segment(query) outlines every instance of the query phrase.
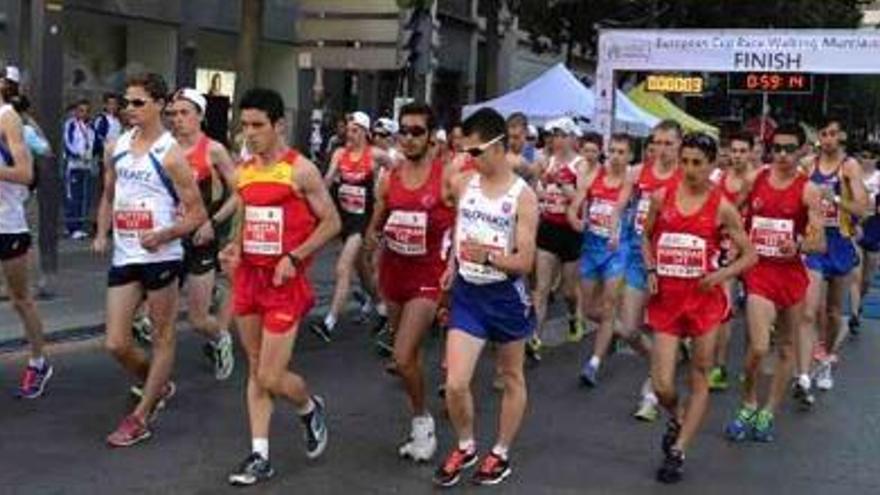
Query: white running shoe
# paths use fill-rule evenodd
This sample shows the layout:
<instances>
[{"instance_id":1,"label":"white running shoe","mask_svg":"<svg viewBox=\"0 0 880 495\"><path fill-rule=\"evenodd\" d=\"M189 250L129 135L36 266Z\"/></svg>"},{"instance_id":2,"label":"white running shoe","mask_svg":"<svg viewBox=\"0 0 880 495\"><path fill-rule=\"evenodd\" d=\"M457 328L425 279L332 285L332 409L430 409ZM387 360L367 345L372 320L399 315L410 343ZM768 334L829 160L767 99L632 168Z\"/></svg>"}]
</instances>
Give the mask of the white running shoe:
<instances>
[{"instance_id":1,"label":"white running shoe","mask_svg":"<svg viewBox=\"0 0 880 495\"><path fill-rule=\"evenodd\" d=\"M834 384L832 373L832 365L830 361L825 361L821 363L816 371L815 376L815 381L817 389L824 391L828 391L833 388Z\"/></svg>"},{"instance_id":2,"label":"white running shoe","mask_svg":"<svg viewBox=\"0 0 880 495\"><path fill-rule=\"evenodd\" d=\"M418 462L426 462L431 460L436 452L437 446L434 421L431 416L417 416L412 419L412 427L410 436L407 442L400 446L399 451L399 455L404 458L408 458Z\"/></svg>"},{"instance_id":3,"label":"white running shoe","mask_svg":"<svg viewBox=\"0 0 880 495\"><path fill-rule=\"evenodd\" d=\"M214 350L215 355L213 361L215 379L221 381L226 380L233 372L235 361L233 347L233 342L230 334L227 332L215 343L211 344Z\"/></svg>"},{"instance_id":4,"label":"white running shoe","mask_svg":"<svg viewBox=\"0 0 880 495\"><path fill-rule=\"evenodd\" d=\"M641 421L649 422L653 422L657 420L659 416L656 399L646 396L645 395L640 402L638 408L634 414L635 418Z\"/></svg>"}]
</instances>

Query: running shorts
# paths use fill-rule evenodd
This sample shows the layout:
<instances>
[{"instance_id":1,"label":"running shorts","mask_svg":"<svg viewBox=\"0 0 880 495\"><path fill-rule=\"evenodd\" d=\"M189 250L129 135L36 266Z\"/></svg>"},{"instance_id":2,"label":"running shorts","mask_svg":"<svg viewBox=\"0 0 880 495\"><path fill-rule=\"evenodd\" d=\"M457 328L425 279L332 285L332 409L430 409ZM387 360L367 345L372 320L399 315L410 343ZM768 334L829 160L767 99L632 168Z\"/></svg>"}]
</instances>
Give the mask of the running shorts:
<instances>
[{"instance_id":1,"label":"running shorts","mask_svg":"<svg viewBox=\"0 0 880 495\"><path fill-rule=\"evenodd\" d=\"M569 263L577 261L580 257L581 251L582 234L568 227L543 220L540 220L537 235L537 246L538 248L556 255L563 263Z\"/></svg>"},{"instance_id":2,"label":"running shorts","mask_svg":"<svg viewBox=\"0 0 880 495\"><path fill-rule=\"evenodd\" d=\"M647 290L647 286L646 275L642 253L640 247L635 245L627 245L623 250L624 274L624 281L626 286L643 292Z\"/></svg>"},{"instance_id":3,"label":"running shorts","mask_svg":"<svg viewBox=\"0 0 880 495\"><path fill-rule=\"evenodd\" d=\"M131 264L111 267L108 273L108 287L116 287L136 283L140 284L145 291L157 291L165 288L173 283L178 282L182 272L182 262L178 260L137 264Z\"/></svg>"},{"instance_id":4,"label":"running shorts","mask_svg":"<svg viewBox=\"0 0 880 495\"><path fill-rule=\"evenodd\" d=\"M368 215L364 214L357 215L340 211L341 224L340 237L344 243L350 236L359 234L363 236L369 224L370 218Z\"/></svg>"},{"instance_id":5,"label":"running shorts","mask_svg":"<svg viewBox=\"0 0 880 495\"><path fill-rule=\"evenodd\" d=\"M817 254L811 254L806 257L806 264L808 269L821 273L826 278L846 276L858 265L858 257L851 239L837 234L826 234L827 250L825 253Z\"/></svg>"},{"instance_id":6,"label":"running shorts","mask_svg":"<svg viewBox=\"0 0 880 495\"><path fill-rule=\"evenodd\" d=\"M184 268L184 275L192 275L196 276L205 274L218 268L219 264L218 259L218 244L215 240L203 246L195 246L190 238L183 240L184 254L183 266Z\"/></svg>"},{"instance_id":7,"label":"running shorts","mask_svg":"<svg viewBox=\"0 0 880 495\"><path fill-rule=\"evenodd\" d=\"M580 264L581 277L584 279L604 281L610 280L621 276L624 272L624 256L622 247L614 251L609 251L606 246L585 246L582 253Z\"/></svg>"},{"instance_id":8,"label":"running shorts","mask_svg":"<svg viewBox=\"0 0 880 495\"><path fill-rule=\"evenodd\" d=\"M451 308L449 328L462 331L478 339L503 344L530 338L536 323L534 310L523 280L519 279L514 281L508 280L484 285L472 284L457 276L451 291Z\"/></svg>"},{"instance_id":9,"label":"running shorts","mask_svg":"<svg viewBox=\"0 0 880 495\"><path fill-rule=\"evenodd\" d=\"M690 337L694 338L703 336L718 327L728 316L730 309L728 298L722 287L717 286L706 292L701 291L694 282L692 289L684 291L662 291L650 297L646 310L648 326L658 332L682 338Z\"/></svg>"},{"instance_id":10,"label":"running shorts","mask_svg":"<svg viewBox=\"0 0 880 495\"><path fill-rule=\"evenodd\" d=\"M446 262L438 258L437 262L427 263L413 262L391 254L383 253L380 258L378 275L380 292L385 302L395 304L402 305L414 299L426 299L434 301L439 301L441 293L440 286L440 279L447 266Z\"/></svg>"},{"instance_id":11,"label":"running shorts","mask_svg":"<svg viewBox=\"0 0 880 495\"><path fill-rule=\"evenodd\" d=\"M315 296L311 285L305 273L298 273L278 287L273 285L274 267L260 267L241 263L234 273L232 282L233 298L233 311L236 316L258 315L262 317L263 329L274 334L283 334L296 329L298 324L314 305Z\"/></svg>"},{"instance_id":12,"label":"running shorts","mask_svg":"<svg viewBox=\"0 0 880 495\"><path fill-rule=\"evenodd\" d=\"M26 232L22 233L0 234L0 261L8 261L19 257L27 253L32 243L31 235Z\"/></svg>"},{"instance_id":13,"label":"running shorts","mask_svg":"<svg viewBox=\"0 0 880 495\"><path fill-rule=\"evenodd\" d=\"M789 263L780 263L760 261L743 274L747 294L760 296L770 301L779 309L785 309L795 305L804 300L809 284L809 277L804 266L800 261Z\"/></svg>"}]
</instances>

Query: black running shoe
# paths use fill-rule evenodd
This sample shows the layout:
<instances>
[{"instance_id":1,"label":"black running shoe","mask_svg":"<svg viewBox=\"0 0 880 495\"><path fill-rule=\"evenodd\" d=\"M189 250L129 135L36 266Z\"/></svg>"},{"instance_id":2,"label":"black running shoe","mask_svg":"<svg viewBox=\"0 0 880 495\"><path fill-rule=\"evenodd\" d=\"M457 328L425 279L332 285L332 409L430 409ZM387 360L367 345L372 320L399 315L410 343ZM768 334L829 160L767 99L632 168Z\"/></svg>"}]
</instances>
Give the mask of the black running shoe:
<instances>
[{"instance_id":1,"label":"black running shoe","mask_svg":"<svg viewBox=\"0 0 880 495\"><path fill-rule=\"evenodd\" d=\"M313 411L307 415L300 417L305 427L306 456L310 459L315 459L321 456L326 448L328 440L328 432L326 422L325 407L323 399L318 396L313 396L312 399L315 405Z\"/></svg>"},{"instance_id":2,"label":"black running shoe","mask_svg":"<svg viewBox=\"0 0 880 495\"><path fill-rule=\"evenodd\" d=\"M812 392L811 388L805 388L796 380L793 389L793 397L797 400L802 411L807 411L811 410L815 403L815 397Z\"/></svg>"},{"instance_id":3,"label":"black running shoe","mask_svg":"<svg viewBox=\"0 0 880 495\"><path fill-rule=\"evenodd\" d=\"M661 466L657 471L656 475L657 481L668 484L680 482L683 476L684 453L677 449L671 449L666 454L663 462Z\"/></svg>"},{"instance_id":4,"label":"black running shoe","mask_svg":"<svg viewBox=\"0 0 880 495\"><path fill-rule=\"evenodd\" d=\"M848 323L850 335L852 337L857 337L860 332L860 326L861 324L859 315L852 315L849 319Z\"/></svg>"},{"instance_id":5,"label":"black running shoe","mask_svg":"<svg viewBox=\"0 0 880 495\"><path fill-rule=\"evenodd\" d=\"M461 471L475 465L478 459L475 449L469 452L469 451L458 449L454 449L439 468L434 472L433 482L437 485L443 487L450 487L456 485L460 480Z\"/></svg>"},{"instance_id":6,"label":"black running shoe","mask_svg":"<svg viewBox=\"0 0 880 495\"><path fill-rule=\"evenodd\" d=\"M309 328L315 335L326 343L330 343L332 339L332 332L323 321L315 321L310 324Z\"/></svg>"},{"instance_id":7,"label":"black running shoe","mask_svg":"<svg viewBox=\"0 0 880 495\"><path fill-rule=\"evenodd\" d=\"M661 445L664 454L668 456L671 451L673 446L677 440L681 430L681 424L675 419L670 419L667 423L667 428L662 438Z\"/></svg>"},{"instance_id":8,"label":"black running shoe","mask_svg":"<svg viewBox=\"0 0 880 495\"><path fill-rule=\"evenodd\" d=\"M240 486L249 486L269 479L274 475L274 471L269 461L257 453L251 453L239 466L234 472L229 474L228 481L231 485Z\"/></svg>"},{"instance_id":9,"label":"black running shoe","mask_svg":"<svg viewBox=\"0 0 880 495\"><path fill-rule=\"evenodd\" d=\"M501 482L509 476L512 472L509 461L493 453L489 453L483 460L478 469L473 475L472 482L481 485L495 485Z\"/></svg>"}]
</instances>

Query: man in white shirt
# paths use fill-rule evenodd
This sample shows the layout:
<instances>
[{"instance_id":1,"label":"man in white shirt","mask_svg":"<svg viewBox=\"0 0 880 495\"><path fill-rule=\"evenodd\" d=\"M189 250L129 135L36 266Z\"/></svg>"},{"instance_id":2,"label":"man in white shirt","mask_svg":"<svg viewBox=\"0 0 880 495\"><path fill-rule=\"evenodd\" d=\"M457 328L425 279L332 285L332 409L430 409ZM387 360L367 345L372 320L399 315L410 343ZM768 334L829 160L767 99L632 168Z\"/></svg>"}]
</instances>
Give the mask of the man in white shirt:
<instances>
[{"instance_id":1,"label":"man in white shirt","mask_svg":"<svg viewBox=\"0 0 880 495\"><path fill-rule=\"evenodd\" d=\"M88 237L85 231L91 193L94 133L88 123L89 109L89 102L85 100L79 100L76 105L72 117L65 122L63 135L65 156L65 183L66 187L65 202L65 217L67 234L74 239L82 239Z\"/></svg>"}]
</instances>

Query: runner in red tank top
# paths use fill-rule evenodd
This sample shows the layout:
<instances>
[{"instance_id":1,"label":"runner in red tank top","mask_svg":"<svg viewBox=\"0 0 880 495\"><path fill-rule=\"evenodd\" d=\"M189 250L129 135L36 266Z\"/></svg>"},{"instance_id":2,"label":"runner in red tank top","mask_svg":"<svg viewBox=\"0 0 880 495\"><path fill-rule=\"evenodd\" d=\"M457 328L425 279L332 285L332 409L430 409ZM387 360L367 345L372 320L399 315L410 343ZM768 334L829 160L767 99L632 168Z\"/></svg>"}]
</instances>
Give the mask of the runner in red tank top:
<instances>
[{"instance_id":1,"label":"runner in red tank top","mask_svg":"<svg viewBox=\"0 0 880 495\"><path fill-rule=\"evenodd\" d=\"M734 133L728 138L729 158L728 167L718 175L718 186L725 198L732 204L744 215L747 208L747 197L750 185L754 180L756 172L752 163L752 156L754 144L754 137L746 131ZM709 380L711 390L716 391L726 390L729 385L726 365L730 333L731 322L736 306L734 302L734 296L736 292L735 279L725 282L724 287L731 309L729 317L719 328L715 357L715 365L710 373ZM728 237L724 236L722 240L722 251L721 264L726 265L728 261L737 257Z\"/></svg>"},{"instance_id":2,"label":"runner in red tank top","mask_svg":"<svg viewBox=\"0 0 880 495\"><path fill-rule=\"evenodd\" d=\"M791 375L795 352L793 339L800 327L809 280L801 253L823 251L825 243L819 190L797 167L798 152L805 141L802 129L797 124L781 126L774 131L772 154L774 161L771 167L761 170L751 187L747 202L749 210L747 227L759 258L759 262L745 273L749 338L744 368L742 403L725 429L726 435L732 441L751 439L764 442L772 441L774 436L774 414L785 395ZM765 407L759 411L757 384L762 361L770 346L770 327L775 325L778 355L774 375ZM795 391L804 405L813 402L809 389L796 384Z\"/></svg>"},{"instance_id":3,"label":"runner in red tank top","mask_svg":"<svg viewBox=\"0 0 880 495\"><path fill-rule=\"evenodd\" d=\"M268 479L274 473L269 461L269 430L274 398L283 398L290 402L301 418L305 431L307 457L314 459L321 455L326 447L327 435L323 399L311 395L302 377L288 370L300 322L315 301L307 272L313 255L339 232L340 220L316 166L300 154L290 149L280 137L285 107L281 96L273 90L251 89L243 96L240 105L242 130L252 157L240 167L237 187L242 199L234 239L220 254L225 271L234 273L234 306L241 342L249 361L247 399L253 449L237 469L229 475L229 483L236 485L249 485Z\"/></svg>"},{"instance_id":4,"label":"runner in red tank top","mask_svg":"<svg viewBox=\"0 0 880 495\"><path fill-rule=\"evenodd\" d=\"M450 171L429 153L430 134L433 130L433 111L425 104L410 104L402 107L400 119L400 138L405 159L379 182L374 213L367 232L367 248L371 250L377 248L381 234L382 246L379 270L380 291L388 307L390 325L394 333L394 358L397 372L403 381L413 416L411 434L399 450L399 455L419 461L431 460L436 448L433 419L426 405L421 350L421 345L435 318L440 294L440 279L447 265L454 214L450 192Z\"/></svg>"},{"instance_id":5,"label":"runner in red tank top","mask_svg":"<svg viewBox=\"0 0 880 495\"><path fill-rule=\"evenodd\" d=\"M360 316L364 321L369 315L374 301L381 318L385 316L385 308L378 300L375 278L370 260L362 251L363 237L373 211L375 184L381 170L390 167L391 161L387 153L368 143L369 117L361 112L355 112L347 124L346 145L334 152L324 179L333 196L342 221L341 239L343 246L335 267L335 286L328 313L323 318L312 323L309 328L322 339L329 342L350 293L353 272L357 271L361 286L365 293Z\"/></svg>"},{"instance_id":6,"label":"runner in red tank top","mask_svg":"<svg viewBox=\"0 0 880 495\"><path fill-rule=\"evenodd\" d=\"M652 360L652 382L660 403L670 416L667 430L663 438L664 461L657 473L658 482L670 483L679 481L683 474L684 451L697 432L708 406L708 386L707 375L712 363L716 331L729 310L728 302L721 285L724 280L734 277L756 261L757 257L744 232L738 212L713 185L710 178L717 151L716 141L704 134L691 134L682 140L680 162L685 176L676 186L653 195L645 227L643 253L651 296L647 309L647 323L655 332ZM692 337L693 353L691 359L690 380L691 396L681 410L675 388L675 377L678 349L682 338ZM742 255L727 267L717 268L717 259L722 231L727 233Z\"/></svg>"}]
</instances>

